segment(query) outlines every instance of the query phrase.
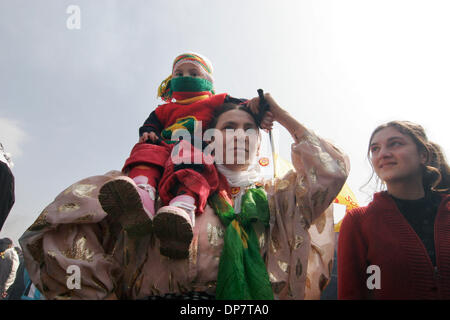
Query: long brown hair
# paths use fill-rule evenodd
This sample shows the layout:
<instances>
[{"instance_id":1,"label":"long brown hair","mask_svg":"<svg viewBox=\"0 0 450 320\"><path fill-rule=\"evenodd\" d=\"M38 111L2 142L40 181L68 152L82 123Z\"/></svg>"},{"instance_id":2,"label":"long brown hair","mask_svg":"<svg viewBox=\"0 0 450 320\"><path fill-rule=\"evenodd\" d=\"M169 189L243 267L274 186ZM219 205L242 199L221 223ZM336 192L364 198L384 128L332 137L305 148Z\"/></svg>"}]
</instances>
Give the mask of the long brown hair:
<instances>
[{"instance_id":1,"label":"long brown hair","mask_svg":"<svg viewBox=\"0 0 450 320\"><path fill-rule=\"evenodd\" d=\"M422 181L425 191L429 190L448 193L449 192L450 178L450 170L441 147L437 144L428 140L424 129L422 126L412 122L406 121L392 121L378 126L373 132L369 141L368 156L370 159L370 145L375 134L381 130L388 127L393 127L403 134L410 136L416 145L419 152L425 152L427 158L423 168L423 177Z\"/></svg>"}]
</instances>

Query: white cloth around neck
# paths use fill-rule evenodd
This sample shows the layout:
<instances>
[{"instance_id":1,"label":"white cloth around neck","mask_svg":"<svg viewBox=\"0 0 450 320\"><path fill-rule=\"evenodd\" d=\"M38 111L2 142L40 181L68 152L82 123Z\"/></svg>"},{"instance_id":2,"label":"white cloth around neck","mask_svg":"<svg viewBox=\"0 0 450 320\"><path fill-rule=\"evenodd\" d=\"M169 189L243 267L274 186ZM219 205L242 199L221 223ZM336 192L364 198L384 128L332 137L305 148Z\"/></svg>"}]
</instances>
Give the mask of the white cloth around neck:
<instances>
[{"instance_id":1,"label":"white cloth around neck","mask_svg":"<svg viewBox=\"0 0 450 320\"><path fill-rule=\"evenodd\" d=\"M242 197L246 191L245 187L247 187L253 184L262 180L259 164L257 163L249 166L246 170L240 171L234 171L229 169L225 166L221 164L216 164L218 171L225 176L230 187L237 187L241 188L239 192L234 196L234 209L236 214L239 214L241 211L241 207Z\"/></svg>"},{"instance_id":2,"label":"white cloth around neck","mask_svg":"<svg viewBox=\"0 0 450 320\"><path fill-rule=\"evenodd\" d=\"M258 163L256 163L249 166L246 170L240 171L235 171L228 169L225 165L221 164L216 164L217 169L221 174L225 176L230 187L246 187L262 180L260 169Z\"/></svg>"}]
</instances>

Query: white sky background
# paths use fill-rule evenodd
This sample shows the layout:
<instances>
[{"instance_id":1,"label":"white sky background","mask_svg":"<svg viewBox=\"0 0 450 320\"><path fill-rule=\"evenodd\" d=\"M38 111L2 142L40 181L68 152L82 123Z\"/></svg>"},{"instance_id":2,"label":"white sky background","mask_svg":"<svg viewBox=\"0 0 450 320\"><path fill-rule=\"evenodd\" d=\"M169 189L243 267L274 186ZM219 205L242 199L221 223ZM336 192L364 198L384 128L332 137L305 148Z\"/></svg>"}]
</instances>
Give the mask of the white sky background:
<instances>
[{"instance_id":1,"label":"white sky background","mask_svg":"<svg viewBox=\"0 0 450 320\"><path fill-rule=\"evenodd\" d=\"M393 119L416 121L426 128L430 139L440 144L448 156L450 152L448 137L450 94L450 2L429 0L349 1L294 0L290 1L210 1L115 1L111 0L81 1L33 1L2 0L0 6L0 140L13 156L16 185L16 202L0 235L11 237L15 242L52 200L68 186L86 177L120 169L138 137L138 129L151 111L161 102L156 99L157 86L170 74L172 60L181 52L194 51L206 55L213 62L216 92L226 92L234 96L252 98L259 87L271 93L279 103L302 123L320 135L332 141L349 155L352 167L347 183L355 193L360 204L367 204L370 198L358 190L372 175L366 155L369 136L377 125ZM66 26L68 5L78 5L81 10L81 30L69 30ZM284 158L289 159L291 139L285 130L277 125L279 151Z\"/></svg>"}]
</instances>

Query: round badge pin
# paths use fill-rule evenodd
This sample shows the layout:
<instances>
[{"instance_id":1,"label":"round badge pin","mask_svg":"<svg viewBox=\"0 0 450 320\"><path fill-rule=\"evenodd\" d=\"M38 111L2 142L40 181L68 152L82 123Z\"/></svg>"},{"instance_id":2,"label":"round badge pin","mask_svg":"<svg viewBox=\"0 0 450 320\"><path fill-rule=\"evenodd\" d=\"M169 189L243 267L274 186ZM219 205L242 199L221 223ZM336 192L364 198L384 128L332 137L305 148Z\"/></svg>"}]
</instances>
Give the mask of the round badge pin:
<instances>
[{"instance_id":1,"label":"round badge pin","mask_svg":"<svg viewBox=\"0 0 450 320\"><path fill-rule=\"evenodd\" d=\"M264 167L269 165L269 159L266 157L261 158L259 160L259 164Z\"/></svg>"},{"instance_id":2,"label":"round badge pin","mask_svg":"<svg viewBox=\"0 0 450 320\"><path fill-rule=\"evenodd\" d=\"M234 195L238 194L240 191L240 187L232 187L231 190L231 194Z\"/></svg>"}]
</instances>

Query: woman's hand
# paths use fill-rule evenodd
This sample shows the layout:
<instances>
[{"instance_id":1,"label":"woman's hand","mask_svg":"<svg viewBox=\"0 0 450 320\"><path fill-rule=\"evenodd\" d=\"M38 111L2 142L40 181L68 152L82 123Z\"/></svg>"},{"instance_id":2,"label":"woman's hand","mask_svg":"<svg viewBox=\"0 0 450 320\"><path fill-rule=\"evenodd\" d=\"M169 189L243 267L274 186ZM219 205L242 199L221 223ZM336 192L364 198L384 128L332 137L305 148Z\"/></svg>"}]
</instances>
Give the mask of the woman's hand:
<instances>
[{"instance_id":1,"label":"woman's hand","mask_svg":"<svg viewBox=\"0 0 450 320\"><path fill-rule=\"evenodd\" d=\"M265 93L264 97L269 106L269 109L266 113L261 122L261 126L263 129L272 130L273 122L276 121L289 131L295 142L298 143L304 134L307 129L294 118L286 111L282 109L269 93ZM247 105L254 114L260 114L259 105L259 97L256 97L248 101Z\"/></svg>"},{"instance_id":2,"label":"woman's hand","mask_svg":"<svg viewBox=\"0 0 450 320\"><path fill-rule=\"evenodd\" d=\"M269 111L267 111L264 116L262 120L260 125L262 129L268 130L272 130L273 126L274 119L273 114Z\"/></svg>"},{"instance_id":3,"label":"woman's hand","mask_svg":"<svg viewBox=\"0 0 450 320\"><path fill-rule=\"evenodd\" d=\"M286 112L282 109L269 93L264 93L264 97L269 106L269 110L265 114L261 122L261 126L263 129L272 130L273 122L276 121L280 122L280 120ZM247 102L247 104L251 111L255 114L260 114L260 107L259 105L260 101L259 97L255 97Z\"/></svg>"}]
</instances>

